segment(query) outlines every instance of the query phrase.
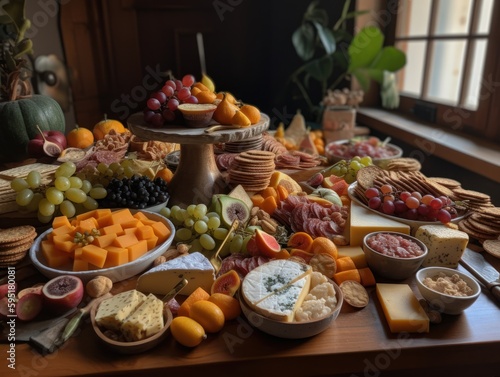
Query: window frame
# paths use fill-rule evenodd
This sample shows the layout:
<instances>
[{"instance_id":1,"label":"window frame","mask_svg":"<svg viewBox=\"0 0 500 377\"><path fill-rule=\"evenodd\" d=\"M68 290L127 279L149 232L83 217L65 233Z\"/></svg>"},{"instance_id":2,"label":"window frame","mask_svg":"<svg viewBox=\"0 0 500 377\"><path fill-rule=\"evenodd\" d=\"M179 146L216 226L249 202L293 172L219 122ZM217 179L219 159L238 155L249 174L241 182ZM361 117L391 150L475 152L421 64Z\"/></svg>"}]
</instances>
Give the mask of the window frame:
<instances>
[{"instance_id":1,"label":"window frame","mask_svg":"<svg viewBox=\"0 0 500 377\"><path fill-rule=\"evenodd\" d=\"M478 108L474 111L458 106L454 106L432 101L407 94L400 93L400 101L399 112L414 116L417 108L424 109L435 109L435 118L430 122L450 130L468 133L491 140L500 141L500 122L496 121L500 118L500 45L494 41L500 39L500 23L495 21L500 19L500 1L494 1L489 35L487 39L488 44L486 50ZM394 15L387 24L385 28L386 41L387 45L394 45L396 41L397 19L399 12L399 1L386 0L382 8ZM466 57L464 70L469 69L470 60ZM433 0L433 10L436 10L436 4L438 0ZM469 42L466 54L472 49ZM436 39L427 34L427 40ZM473 0L474 5L482 0ZM471 29L476 20L471 20ZM427 63L431 58L427 56ZM461 93L467 92L461 89ZM469 36L470 40L474 39ZM428 121L430 119L422 119Z\"/></svg>"}]
</instances>

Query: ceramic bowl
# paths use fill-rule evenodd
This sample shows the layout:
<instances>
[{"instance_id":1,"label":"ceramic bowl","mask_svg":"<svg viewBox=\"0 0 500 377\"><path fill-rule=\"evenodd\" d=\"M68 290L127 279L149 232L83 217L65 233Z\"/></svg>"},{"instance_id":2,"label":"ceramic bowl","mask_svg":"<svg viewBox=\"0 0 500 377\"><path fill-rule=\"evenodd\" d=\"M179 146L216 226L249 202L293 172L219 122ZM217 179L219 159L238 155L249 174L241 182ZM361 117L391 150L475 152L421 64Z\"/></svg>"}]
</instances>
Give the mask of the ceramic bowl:
<instances>
[{"instance_id":1,"label":"ceramic bowl","mask_svg":"<svg viewBox=\"0 0 500 377\"><path fill-rule=\"evenodd\" d=\"M186 125L190 127L198 128L205 127L211 122L213 113L216 111L217 106L213 104L189 104L185 103L178 106L178 108L182 114Z\"/></svg>"},{"instance_id":2,"label":"ceramic bowl","mask_svg":"<svg viewBox=\"0 0 500 377\"><path fill-rule=\"evenodd\" d=\"M86 282L95 277L100 275L109 277L114 282L125 280L142 272L151 266L156 257L161 256L169 247L172 244L175 233L175 228L171 221L156 213L142 210L142 212L149 218L156 221L162 221L171 231L169 238L164 242L132 262L127 263L120 266L84 271L72 271L70 264L61 268L52 268L48 266L44 257L41 251L41 243L53 229L51 228L47 230L36 238L30 249L29 254L33 264L43 275L50 279L59 276L63 274L75 276L79 277L82 281Z\"/></svg>"},{"instance_id":3,"label":"ceramic bowl","mask_svg":"<svg viewBox=\"0 0 500 377\"><path fill-rule=\"evenodd\" d=\"M423 298L435 309L445 314L457 315L461 313L475 302L481 293L481 288L479 284L474 278L467 274L454 269L443 267L427 267L418 271L416 275L416 281L418 289ZM449 277L456 273L472 290L472 294L468 296L454 296L442 293L427 287L423 282L426 277L434 278L438 273L443 273Z\"/></svg>"},{"instance_id":4,"label":"ceramic bowl","mask_svg":"<svg viewBox=\"0 0 500 377\"><path fill-rule=\"evenodd\" d=\"M332 281L330 281L334 288L337 299L337 304L333 311L327 316L317 320L304 322L282 322L271 319L256 312L251 309L240 294L239 298L242 310L243 313L251 325L260 330L266 333L277 337L291 339L298 339L311 337L320 333L328 329L334 320L335 321L339 314L343 303L343 294L337 284Z\"/></svg>"},{"instance_id":5,"label":"ceramic bowl","mask_svg":"<svg viewBox=\"0 0 500 377\"><path fill-rule=\"evenodd\" d=\"M168 334L168 329L172 321L173 316L168 306L165 306L164 313L164 326L161 331L145 339L138 341L128 342L115 340L105 335L102 329L96 324L95 317L99 305L94 305L90 314L93 330L103 344L104 343L108 348L119 353L126 354L135 354L144 352L150 350L164 340Z\"/></svg>"},{"instance_id":6,"label":"ceramic bowl","mask_svg":"<svg viewBox=\"0 0 500 377\"><path fill-rule=\"evenodd\" d=\"M392 280L404 280L414 275L420 267L428 253L428 248L423 242L412 236L400 232L378 231L367 234L363 239L363 245L362 247L369 267L374 273L381 277ZM380 234L388 234L396 236L400 236L417 244L424 252L419 256L406 258L386 255L378 252L368 245L368 240L372 237Z\"/></svg>"}]
</instances>

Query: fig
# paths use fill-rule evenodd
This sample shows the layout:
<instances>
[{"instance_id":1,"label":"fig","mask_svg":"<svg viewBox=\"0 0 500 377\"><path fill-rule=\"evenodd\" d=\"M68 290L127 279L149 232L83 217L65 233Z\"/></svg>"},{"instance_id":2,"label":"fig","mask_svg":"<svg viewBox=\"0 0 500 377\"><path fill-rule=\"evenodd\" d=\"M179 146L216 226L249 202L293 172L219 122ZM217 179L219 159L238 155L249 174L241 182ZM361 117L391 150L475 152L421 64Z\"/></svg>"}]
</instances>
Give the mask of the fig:
<instances>
[{"instance_id":1,"label":"fig","mask_svg":"<svg viewBox=\"0 0 500 377\"><path fill-rule=\"evenodd\" d=\"M261 230L257 229L255 232L255 238L256 244L261 254L261 255L273 258L281 251L281 246L278 242L275 237Z\"/></svg>"},{"instance_id":2,"label":"fig","mask_svg":"<svg viewBox=\"0 0 500 377\"><path fill-rule=\"evenodd\" d=\"M322 172L318 172L308 179L307 184L313 187L316 187L322 184L324 177L321 173Z\"/></svg>"},{"instance_id":3,"label":"fig","mask_svg":"<svg viewBox=\"0 0 500 377\"><path fill-rule=\"evenodd\" d=\"M23 289L22 290L18 292L17 297L19 299L28 294L32 293L36 294L41 295L42 293L43 284L35 284L37 285Z\"/></svg>"},{"instance_id":4,"label":"fig","mask_svg":"<svg viewBox=\"0 0 500 377\"><path fill-rule=\"evenodd\" d=\"M230 270L223 274L216 278L216 279L212 285L211 290L211 294L218 293L226 294L232 296L237 292L241 284L241 280L239 274L234 270Z\"/></svg>"},{"instance_id":5,"label":"fig","mask_svg":"<svg viewBox=\"0 0 500 377\"><path fill-rule=\"evenodd\" d=\"M5 284L0 285L0 299L6 297L9 292L10 291L17 292L17 284L15 283L10 283L12 284L7 283Z\"/></svg>"},{"instance_id":6,"label":"fig","mask_svg":"<svg viewBox=\"0 0 500 377\"><path fill-rule=\"evenodd\" d=\"M62 275L48 281L42 288L42 292L43 300L47 307L47 309L54 313L63 313L77 306L82 301L84 293L84 286L82 280L76 276L66 275Z\"/></svg>"},{"instance_id":7,"label":"fig","mask_svg":"<svg viewBox=\"0 0 500 377\"><path fill-rule=\"evenodd\" d=\"M240 224L246 224L250 217L250 211L247 205L242 200L225 195L220 195L217 197L218 205L216 206L219 214L223 224L227 227L231 226L234 220L239 220Z\"/></svg>"},{"instance_id":8,"label":"fig","mask_svg":"<svg viewBox=\"0 0 500 377\"><path fill-rule=\"evenodd\" d=\"M30 321L35 319L39 315L42 310L43 306L43 299L40 294L32 293L27 293L18 300L16 304L16 314L19 319L23 321Z\"/></svg>"}]
</instances>

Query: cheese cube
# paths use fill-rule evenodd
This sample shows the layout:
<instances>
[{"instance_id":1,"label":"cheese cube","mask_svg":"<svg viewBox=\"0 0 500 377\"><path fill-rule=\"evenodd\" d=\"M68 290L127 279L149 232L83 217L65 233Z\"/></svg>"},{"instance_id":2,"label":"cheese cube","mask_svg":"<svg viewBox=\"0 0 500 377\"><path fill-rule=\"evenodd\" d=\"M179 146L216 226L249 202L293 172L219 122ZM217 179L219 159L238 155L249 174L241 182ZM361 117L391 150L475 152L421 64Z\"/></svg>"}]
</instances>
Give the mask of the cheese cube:
<instances>
[{"instance_id":1,"label":"cheese cube","mask_svg":"<svg viewBox=\"0 0 500 377\"><path fill-rule=\"evenodd\" d=\"M400 232L406 234L410 234L410 226L406 224L385 217L365 208L353 201L351 201L350 208L350 246L361 246L363 242L363 238L368 234L375 231L389 231Z\"/></svg>"},{"instance_id":2,"label":"cheese cube","mask_svg":"<svg viewBox=\"0 0 500 377\"><path fill-rule=\"evenodd\" d=\"M394 284L376 283L376 293L389 326L391 332L395 333L402 332L416 332L418 333L429 332L429 319L410 287L406 284Z\"/></svg>"},{"instance_id":3,"label":"cheese cube","mask_svg":"<svg viewBox=\"0 0 500 377\"><path fill-rule=\"evenodd\" d=\"M110 330L119 331L124 320L146 299L146 295L136 290L132 290L123 292L101 302L98 308L95 319L97 324Z\"/></svg>"},{"instance_id":4,"label":"cheese cube","mask_svg":"<svg viewBox=\"0 0 500 377\"><path fill-rule=\"evenodd\" d=\"M422 264L423 267L434 266L441 266L453 268L457 267L469 240L468 234L462 231L450 228L444 225L425 225L418 228L415 234L415 237L423 242L428 247L428 254Z\"/></svg>"},{"instance_id":5,"label":"cheese cube","mask_svg":"<svg viewBox=\"0 0 500 377\"><path fill-rule=\"evenodd\" d=\"M164 325L163 316L163 302L154 295L153 294L149 294L144 301L132 314L127 317L121 327L121 332L128 341L135 341L143 339L153 335L161 331Z\"/></svg>"},{"instance_id":6,"label":"cheese cube","mask_svg":"<svg viewBox=\"0 0 500 377\"><path fill-rule=\"evenodd\" d=\"M213 267L209 260L202 254L198 252L192 253L169 260L151 269L140 275L137 281L136 289L144 293L165 294L172 290L177 283L183 278L187 279L188 283L181 291L181 295L190 295L198 286L209 292L215 279L215 272Z\"/></svg>"},{"instance_id":7,"label":"cheese cube","mask_svg":"<svg viewBox=\"0 0 500 377\"><path fill-rule=\"evenodd\" d=\"M339 246L338 249L338 258L349 257L353 260L355 264L357 269L365 268L367 267L367 263L365 254L363 250L360 246Z\"/></svg>"}]
</instances>

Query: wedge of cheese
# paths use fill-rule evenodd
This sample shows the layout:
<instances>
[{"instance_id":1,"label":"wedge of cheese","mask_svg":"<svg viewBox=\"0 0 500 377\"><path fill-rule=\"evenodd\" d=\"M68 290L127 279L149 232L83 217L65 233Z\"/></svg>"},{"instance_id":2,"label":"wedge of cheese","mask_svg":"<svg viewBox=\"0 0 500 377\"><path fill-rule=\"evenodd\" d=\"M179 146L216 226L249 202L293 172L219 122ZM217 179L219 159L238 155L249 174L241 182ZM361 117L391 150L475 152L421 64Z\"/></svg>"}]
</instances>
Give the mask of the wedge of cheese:
<instances>
[{"instance_id":1,"label":"wedge of cheese","mask_svg":"<svg viewBox=\"0 0 500 377\"><path fill-rule=\"evenodd\" d=\"M146 295L136 290L130 290L118 294L101 302L96 313L95 320L98 325L110 330L119 331L125 319L146 300Z\"/></svg>"},{"instance_id":2,"label":"wedge of cheese","mask_svg":"<svg viewBox=\"0 0 500 377\"><path fill-rule=\"evenodd\" d=\"M361 246L338 246L338 258L346 257L350 257L353 261L357 269L359 269L368 267L365 254Z\"/></svg>"},{"instance_id":3,"label":"wedge of cheese","mask_svg":"<svg viewBox=\"0 0 500 377\"><path fill-rule=\"evenodd\" d=\"M364 236L375 231L390 231L399 232L407 234L410 234L410 226L406 224L387 218L365 208L354 201L351 201L350 208L350 246L358 246L362 245Z\"/></svg>"},{"instance_id":4,"label":"wedge of cheese","mask_svg":"<svg viewBox=\"0 0 500 377\"><path fill-rule=\"evenodd\" d=\"M254 269L248 273L243 281L241 289L243 297L247 303L254 311L274 320L285 322L289 322L293 320L296 311L301 305L304 299L308 294L310 286L312 268L308 265L303 264L287 260L273 260Z\"/></svg>"},{"instance_id":5,"label":"wedge of cheese","mask_svg":"<svg viewBox=\"0 0 500 377\"><path fill-rule=\"evenodd\" d=\"M415 333L425 333L429 332L429 318L415 296L409 285L405 284L398 284L378 283L376 286L376 293L382 308L391 332L396 333L402 332Z\"/></svg>"},{"instance_id":6,"label":"wedge of cheese","mask_svg":"<svg viewBox=\"0 0 500 377\"><path fill-rule=\"evenodd\" d=\"M121 327L121 332L128 341L136 341L144 339L161 331L164 325L163 314L163 302L154 295L153 294L149 294L141 305L126 318Z\"/></svg>"},{"instance_id":7,"label":"wedge of cheese","mask_svg":"<svg viewBox=\"0 0 500 377\"><path fill-rule=\"evenodd\" d=\"M202 253L195 252L172 259L153 268L140 275L137 281L136 289L144 293L150 293L163 295L171 291L180 279L186 278L189 282L179 293L183 295L190 295L198 286L209 292L215 279L215 272L213 267L209 260Z\"/></svg>"}]
</instances>

